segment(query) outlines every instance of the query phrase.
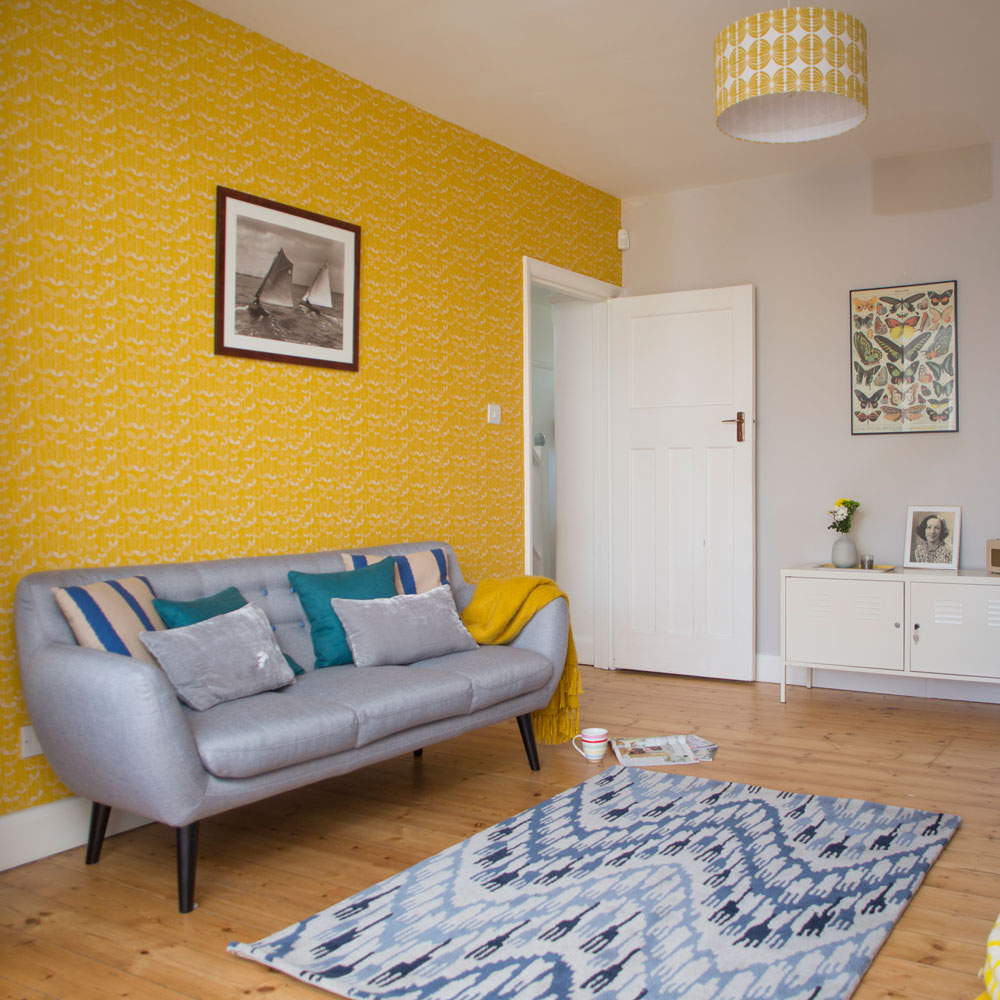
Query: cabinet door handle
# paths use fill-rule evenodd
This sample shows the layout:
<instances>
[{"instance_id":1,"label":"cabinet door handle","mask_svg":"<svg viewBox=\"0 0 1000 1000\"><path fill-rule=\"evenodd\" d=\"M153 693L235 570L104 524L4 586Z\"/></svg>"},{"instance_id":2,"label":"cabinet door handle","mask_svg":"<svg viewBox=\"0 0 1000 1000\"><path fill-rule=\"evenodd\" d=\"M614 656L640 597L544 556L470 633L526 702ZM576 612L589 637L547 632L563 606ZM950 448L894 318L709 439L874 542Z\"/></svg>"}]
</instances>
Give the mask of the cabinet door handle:
<instances>
[{"instance_id":1,"label":"cabinet door handle","mask_svg":"<svg viewBox=\"0 0 1000 1000\"><path fill-rule=\"evenodd\" d=\"M919 623L914 623L913 628L913 639L914 643L919 642L919 631L920 627Z\"/></svg>"}]
</instances>

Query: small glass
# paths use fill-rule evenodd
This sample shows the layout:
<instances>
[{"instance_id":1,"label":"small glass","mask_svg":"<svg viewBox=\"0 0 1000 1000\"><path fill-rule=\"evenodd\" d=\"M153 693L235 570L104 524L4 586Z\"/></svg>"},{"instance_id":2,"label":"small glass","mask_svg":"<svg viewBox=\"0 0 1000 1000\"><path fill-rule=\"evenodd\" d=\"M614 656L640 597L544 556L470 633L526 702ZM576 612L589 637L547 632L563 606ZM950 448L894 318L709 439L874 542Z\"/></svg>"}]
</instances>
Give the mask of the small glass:
<instances>
[{"instance_id":1,"label":"small glass","mask_svg":"<svg viewBox=\"0 0 1000 1000\"><path fill-rule=\"evenodd\" d=\"M862 555L860 560L861 569L870 570L874 568L874 557L871 555Z\"/></svg>"}]
</instances>

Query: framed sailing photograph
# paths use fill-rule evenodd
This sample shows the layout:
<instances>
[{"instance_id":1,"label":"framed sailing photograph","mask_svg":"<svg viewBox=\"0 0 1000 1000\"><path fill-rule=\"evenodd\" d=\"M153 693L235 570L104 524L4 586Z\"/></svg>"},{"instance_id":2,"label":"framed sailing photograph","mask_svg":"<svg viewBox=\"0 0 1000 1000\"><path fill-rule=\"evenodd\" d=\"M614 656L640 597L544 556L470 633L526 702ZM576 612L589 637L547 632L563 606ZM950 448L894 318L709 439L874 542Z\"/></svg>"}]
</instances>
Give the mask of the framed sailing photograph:
<instances>
[{"instance_id":1,"label":"framed sailing photograph","mask_svg":"<svg viewBox=\"0 0 1000 1000\"><path fill-rule=\"evenodd\" d=\"M359 226L220 186L217 190L217 214L215 354L312 365L358 371L359 321L358 314L360 234Z\"/></svg>"},{"instance_id":2,"label":"framed sailing photograph","mask_svg":"<svg viewBox=\"0 0 1000 1000\"><path fill-rule=\"evenodd\" d=\"M954 432L958 431L957 336L957 280L944 280L929 283L855 290L850 291L851 393L852 435L924 432Z\"/></svg>"}]
</instances>

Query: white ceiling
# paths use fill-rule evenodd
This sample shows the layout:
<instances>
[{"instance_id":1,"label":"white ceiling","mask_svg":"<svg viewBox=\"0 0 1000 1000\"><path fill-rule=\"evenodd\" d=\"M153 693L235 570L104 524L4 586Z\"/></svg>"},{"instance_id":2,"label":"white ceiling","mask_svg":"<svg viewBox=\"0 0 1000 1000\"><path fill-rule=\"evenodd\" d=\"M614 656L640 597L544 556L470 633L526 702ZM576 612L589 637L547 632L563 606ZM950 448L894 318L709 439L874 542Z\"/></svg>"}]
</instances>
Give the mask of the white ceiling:
<instances>
[{"instance_id":1,"label":"white ceiling","mask_svg":"<svg viewBox=\"0 0 1000 1000\"><path fill-rule=\"evenodd\" d=\"M820 142L772 146L737 141L719 133L714 124L713 41L727 23L768 6L747 0L196 0L196 4L417 106L614 195L625 198L828 165L844 165L1000 140L999 0L846 0L835 5L860 18L867 27L870 104L869 119L853 133Z\"/></svg>"}]
</instances>

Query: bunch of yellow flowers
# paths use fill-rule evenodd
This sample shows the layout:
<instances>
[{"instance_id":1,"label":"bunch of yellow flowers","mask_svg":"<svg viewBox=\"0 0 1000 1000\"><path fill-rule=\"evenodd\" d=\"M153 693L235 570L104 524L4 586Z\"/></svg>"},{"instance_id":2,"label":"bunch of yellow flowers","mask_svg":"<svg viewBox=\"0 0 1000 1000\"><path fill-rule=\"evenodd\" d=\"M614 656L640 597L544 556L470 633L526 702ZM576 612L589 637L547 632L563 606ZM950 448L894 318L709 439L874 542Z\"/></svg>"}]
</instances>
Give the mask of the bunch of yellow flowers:
<instances>
[{"instance_id":1,"label":"bunch of yellow flowers","mask_svg":"<svg viewBox=\"0 0 1000 1000\"><path fill-rule=\"evenodd\" d=\"M841 533L846 533L850 531L853 515L861 503L857 501L841 497L826 513L834 519L828 528Z\"/></svg>"}]
</instances>

